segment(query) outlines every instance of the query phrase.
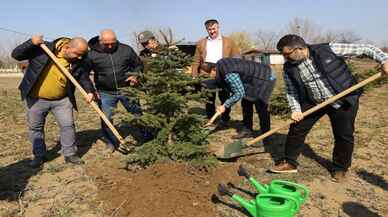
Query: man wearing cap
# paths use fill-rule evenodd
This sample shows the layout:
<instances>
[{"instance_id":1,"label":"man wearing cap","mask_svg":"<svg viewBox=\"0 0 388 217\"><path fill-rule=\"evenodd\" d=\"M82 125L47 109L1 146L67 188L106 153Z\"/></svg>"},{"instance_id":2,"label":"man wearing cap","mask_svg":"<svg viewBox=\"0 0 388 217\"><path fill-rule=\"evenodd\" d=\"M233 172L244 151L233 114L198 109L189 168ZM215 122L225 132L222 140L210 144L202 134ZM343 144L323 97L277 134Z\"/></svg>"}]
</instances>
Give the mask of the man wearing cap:
<instances>
[{"instance_id":1,"label":"man wearing cap","mask_svg":"<svg viewBox=\"0 0 388 217\"><path fill-rule=\"evenodd\" d=\"M196 45L196 49L195 54L193 58L192 71L192 75L195 79L199 74L201 69L207 73L209 73L207 63L215 63L222 58L231 57L236 57L240 56L240 51L232 39L221 35L219 31L219 25L218 21L214 19L209 19L204 24L208 33L208 36L198 41ZM213 93L206 104L206 112L209 119L215 114L215 107L216 93ZM230 119L230 107L221 115L221 121L219 124L219 126L225 125ZM230 94L224 89L218 92L218 96L222 104L226 101Z\"/></svg>"},{"instance_id":2,"label":"man wearing cap","mask_svg":"<svg viewBox=\"0 0 388 217\"><path fill-rule=\"evenodd\" d=\"M141 51L140 52L139 56L144 57L155 57L157 53L157 48L159 47L159 43L157 39L155 38L154 34L150 31L142 31L138 36L138 42L142 45L144 49Z\"/></svg>"},{"instance_id":3,"label":"man wearing cap","mask_svg":"<svg viewBox=\"0 0 388 217\"><path fill-rule=\"evenodd\" d=\"M112 110L117 107L117 103L120 101L127 111L137 115L141 115L141 109L138 99L131 99L121 93L120 88L131 85L135 85L138 83L137 76L134 74L143 72L143 64L141 60L132 48L128 45L121 43L117 40L116 35L112 29L105 29L100 32L100 35L90 39L88 43L90 48L88 55L90 70L94 70L94 78L95 84L100 100L100 105L103 111L110 121L112 121ZM108 148L113 150L118 146L119 142L103 121L101 122L103 135Z\"/></svg>"}]
</instances>

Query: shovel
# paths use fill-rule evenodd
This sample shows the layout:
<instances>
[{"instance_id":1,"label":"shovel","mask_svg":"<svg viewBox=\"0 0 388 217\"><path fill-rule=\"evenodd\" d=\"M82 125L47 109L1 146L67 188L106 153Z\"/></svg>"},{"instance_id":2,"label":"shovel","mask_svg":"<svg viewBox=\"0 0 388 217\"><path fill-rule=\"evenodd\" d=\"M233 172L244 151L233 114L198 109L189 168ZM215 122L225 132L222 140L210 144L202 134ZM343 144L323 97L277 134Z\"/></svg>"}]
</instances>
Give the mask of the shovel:
<instances>
[{"instance_id":1,"label":"shovel","mask_svg":"<svg viewBox=\"0 0 388 217\"><path fill-rule=\"evenodd\" d=\"M211 126L214 121L221 115L221 113L217 111L211 118L203 127L204 128L210 130L214 130Z\"/></svg>"},{"instance_id":2,"label":"shovel","mask_svg":"<svg viewBox=\"0 0 388 217\"><path fill-rule=\"evenodd\" d=\"M101 110L95 101L93 101L89 103L92 107L98 114L105 123L108 126L120 143L118 150L119 151L124 154L128 154L130 147L129 149L130 142L125 140L119 133L113 125L106 116ZM76 80L67 69L60 64L57 58L45 44L41 44L40 46L47 54L57 66L61 71L75 86L81 93L86 99L87 97L87 93Z\"/></svg>"},{"instance_id":3,"label":"shovel","mask_svg":"<svg viewBox=\"0 0 388 217\"><path fill-rule=\"evenodd\" d=\"M243 156L242 151L243 149L256 143L275 133L282 129L287 127L296 121L293 120L288 120L286 123L267 132L244 144L241 140L228 144L219 146L215 145L209 145L209 152L214 154L217 158L224 159L228 159ZM302 116L305 117L336 101L341 98L354 91L374 81L382 76L382 73L378 73L349 88L341 92L336 95L331 97L325 101L313 107L302 113Z\"/></svg>"}]
</instances>

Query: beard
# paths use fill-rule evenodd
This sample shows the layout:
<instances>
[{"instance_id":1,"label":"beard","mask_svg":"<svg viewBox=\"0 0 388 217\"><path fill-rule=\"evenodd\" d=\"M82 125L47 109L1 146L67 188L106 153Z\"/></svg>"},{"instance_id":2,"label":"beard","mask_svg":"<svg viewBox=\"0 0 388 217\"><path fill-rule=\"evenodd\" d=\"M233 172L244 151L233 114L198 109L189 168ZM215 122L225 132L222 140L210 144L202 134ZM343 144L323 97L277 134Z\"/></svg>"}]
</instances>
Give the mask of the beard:
<instances>
[{"instance_id":1,"label":"beard","mask_svg":"<svg viewBox=\"0 0 388 217\"><path fill-rule=\"evenodd\" d=\"M115 47L114 46L110 48L105 47L103 48L104 52L111 53L115 50Z\"/></svg>"},{"instance_id":2,"label":"beard","mask_svg":"<svg viewBox=\"0 0 388 217\"><path fill-rule=\"evenodd\" d=\"M302 59L297 59L299 60L291 59L287 59L288 62L294 65L298 65L304 61L306 59L304 58Z\"/></svg>"},{"instance_id":3,"label":"beard","mask_svg":"<svg viewBox=\"0 0 388 217\"><path fill-rule=\"evenodd\" d=\"M294 65L298 65L304 61L305 61L307 57L304 55L296 55L292 58L287 58L287 61Z\"/></svg>"}]
</instances>

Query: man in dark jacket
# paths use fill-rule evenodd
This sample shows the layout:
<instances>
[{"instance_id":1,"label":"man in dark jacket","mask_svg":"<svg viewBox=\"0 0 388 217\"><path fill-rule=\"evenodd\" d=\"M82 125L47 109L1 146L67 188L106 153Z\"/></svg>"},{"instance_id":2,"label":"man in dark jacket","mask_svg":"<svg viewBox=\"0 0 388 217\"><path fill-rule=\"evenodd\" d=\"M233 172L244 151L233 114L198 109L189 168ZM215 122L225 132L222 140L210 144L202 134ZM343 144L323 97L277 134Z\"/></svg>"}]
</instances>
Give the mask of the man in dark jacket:
<instances>
[{"instance_id":1,"label":"man in dark jacket","mask_svg":"<svg viewBox=\"0 0 388 217\"><path fill-rule=\"evenodd\" d=\"M210 70L210 77L215 80L204 81L205 86L212 88L220 87L232 93L232 94L225 102L225 103L217 108L218 112L223 113L241 99L244 101L243 105L243 120L244 126L239 135L238 138L240 138L252 135L252 131L253 105L255 105L260 121L261 132L264 133L270 130L270 115L268 111L268 101L272 93L276 80L275 76L270 67L267 65L251 61L235 58L224 58L219 60L216 64L209 63Z\"/></svg>"},{"instance_id":2,"label":"man in dark jacket","mask_svg":"<svg viewBox=\"0 0 388 217\"><path fill-rule=\"evenodd\" d=\"M112 120L112 110L117 107L117 103L120 101L128 112L140 115L141 111L140 105L138 99L130 99L122 94L119 89L119 88L131 85L135 85L139 82L135 73L142 73L143 69L143 63L132 48L129 46L121 43L117 40L114 32L108 28L100 32L100 35L89 40L89 44L90 50L88 54L89 65L91 70L94 72L94 81L100 100L100 105L103 111L111 122ZM109 128L108 128L102 120L102 129L107 147L113 150L119 143L119 142Z\"/></svg>"},{"instance_id":3,"label":"man in dark jacket","mask_svg":"<svg viewBox=\"0 0 388 217\"><path fill-rule=\"evenodd\" d=\"M354 142L354 123L356 118L361 91L354 92L316 112L305 117L301 114L309 108L322 102L356 84L356 80L351 73L344 60L343 56L352 56L365 55L375 60L383 65L383 71L388 74L388 56L379 49L373 46L364 44L348 44L338 43L307 45L303 39L296 35L286 35L279 40L277 47L283 54L286 59L284 66L284 78L287 90L287 96L292 113L291 118L296 122L290 126L286 142L286 148L284 154L278 159L271 171L277 173L293 173L297 172L297 158L301 151L306 137L308 133L313 126L320 118L326 114L329 116L334 136L335 143L333 153L333 181L341 182L345 179L347 170L350 168L351 164Z\"/></svg>"},{"instance_id":4,"label":"man in dark jacket","mask_svg":"<svg viewBox=\"0 0 388 217\"><path fill-rule=\"evenodd\" d=\"M75 138L75 131L73 115L73 108L76 108L76 104L74 94L75 87L64 75L44 51L40 48L40 44L45 43L56 56L58 60L65 68L70 69L71 73L80 83L88 93L88 102L92 101L94 89L88 73L87 68L82 57L87 53L87 42L82 38L77 37L72 39L66 38L61 38L51 42L44 42L42 36L32 36L31 39L16 47L12 53L12 57L19 61L30 60L19 88L21 92L22 99L26 101L30 140L33 146L33 150L34 158L31 162L31 167L36 168L41 166L46 159L46 147L44 139L44 126L46 117L51 110L56 119L60 128L60 140L62 147L62 152L65 157L65 163L81 164L84 162L76 155Z\"/></svg>"}]
</instances>

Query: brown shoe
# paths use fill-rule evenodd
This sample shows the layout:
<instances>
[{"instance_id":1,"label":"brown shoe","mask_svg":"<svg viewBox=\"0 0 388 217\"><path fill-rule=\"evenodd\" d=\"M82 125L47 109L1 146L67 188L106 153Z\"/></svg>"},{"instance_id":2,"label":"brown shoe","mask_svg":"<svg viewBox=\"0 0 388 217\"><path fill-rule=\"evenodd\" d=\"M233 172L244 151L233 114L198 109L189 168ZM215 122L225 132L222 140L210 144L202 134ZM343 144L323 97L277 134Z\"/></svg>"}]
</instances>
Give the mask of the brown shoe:
<instances>
[{"instance_id":1,"label":"brown shoe","mask_svg":"<svg viewBox=\"0 0 388 217\"><path fill-rule=\"evenodd\" d=\"M276 165L268 171L275 173L297 173L297 168L291 164L285 161L282 161L282 162Z\"/></svg>"},{"instance_id":2,"label":"brown shoe","mask_svg":"<svg viewBox=\"0 0 388 217\"><path fill-rule=\"evenodd\" d=\"M332 174L332 180L333 182L342 183L346 181L346 176L347 178L346 171L337 170L339 171L334 171Z\"/></svg>"}]
</instances>

